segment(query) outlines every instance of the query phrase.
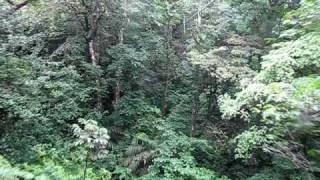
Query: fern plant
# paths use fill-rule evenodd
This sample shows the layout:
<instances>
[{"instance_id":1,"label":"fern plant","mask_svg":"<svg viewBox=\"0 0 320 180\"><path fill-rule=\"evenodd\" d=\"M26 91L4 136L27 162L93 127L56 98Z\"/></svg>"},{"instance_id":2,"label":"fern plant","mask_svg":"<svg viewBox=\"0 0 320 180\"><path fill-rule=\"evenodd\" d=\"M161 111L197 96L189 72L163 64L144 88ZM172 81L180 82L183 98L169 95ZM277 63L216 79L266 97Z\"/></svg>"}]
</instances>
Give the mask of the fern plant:
<instances>
[{"instance_id":1,"label":"fern plant","mask_svg":"<svg viewBox=\"0 0 320 180\"><path fill-rule=\"evenodd\" d=\"M125 156L123 160L123 165L129 168L134 172L139 174L138 170L143 173L145 171L146 171L152 160L155 156L158 151L158 145L156 141L149 138L147 134L141 133L139 133L134 137L130 146L128 146L125 152Z\"/></svg>"}]
</instances>

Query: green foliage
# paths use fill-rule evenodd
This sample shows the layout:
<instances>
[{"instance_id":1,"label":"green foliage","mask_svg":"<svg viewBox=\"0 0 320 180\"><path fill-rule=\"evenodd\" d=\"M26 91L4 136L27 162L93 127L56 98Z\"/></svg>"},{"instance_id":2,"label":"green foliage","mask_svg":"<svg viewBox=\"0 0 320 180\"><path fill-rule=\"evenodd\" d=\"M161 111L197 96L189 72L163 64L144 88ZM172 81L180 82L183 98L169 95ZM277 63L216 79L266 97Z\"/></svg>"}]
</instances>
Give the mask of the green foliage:
<instances>
[{"instance_id":1,"label":"green foliage","mask_svg":"<svg viewBox=\"0 0 320 180\"><path fill-rule=\"evenodd\" d=\"M73 129L74 135L78 138L75 143L75 146L84 146L84 147L87 151L85 155L84 154L84 159L85 159L89 158L93 160L100 159L106 156L108 152L107 147L110 137L108 134L108 130L104 128L102 128L98 126L96 121L91 120L79 119L79 123L84 127L82 128L77 124L73 124Z\"/></svg>"},{"instance_id":2,"label":"green foliage","mask_svg":"<svg viewBox=\"0 0 320 180\"><path fill-rule=\"evenodd\" d=\"M2 156L0 156L0 178L2 179L13 180L17 180L22 178L27 180L31 179L30 180L34 178L34 176L32 174L25 171L22 171L17 168L12 167L10 163Z\"/></svg>"},{"instance_id":3,"label":"green foliage","mask_svg":"<svg viewBox=\"0 0 320 180\"><path fill-rule=\"evenodd\" d=\"M271 51L268 55L264 56L264 61L262 65L263 71L259 74L258 79L261 81L268 83L272 82L285 81L287 82L292 81L293 78L307 75L315 73L315 74L319 73L319 68L320 64L319 59L319 46L318 46L320 38L319 33L315 32L311 32L305 35L304 35L296 40L285 42L277 43L273 45L276 49Z\"/></svg>"},{"instance_id":4,"label":"green foliage","mask_svg":"<svg viewBox=\"0 0 320 180\"><path fill-rule=\"evenodd\" d=\"M110 77L108 81L113 84L117 83L116 82L116 81L120 81L120 85L122 89L122 91L130 91L132 87L136 85L139 81L145 68L146 57L147 53L142 51L142 52L134 48L127 45L120 44L116 46L114 46L108 50L108 53L111 57L112 63L107 67L107 71Z\"/></svg>"},{"instance_id":5,"label":"green foliage","mask_svg":"<svg viewBox=\"0 0 320 180\"><path fill-rule=\"evenodd\" d=\"M142 133L141 133L134 136L132 142L129 147L128 146L125 153L125 158L123 164L134 172L137 172L139 168L143 170L144 166L146 168L148 167L155 156L158 150L158 145L156 141L150 139L146 134Z\"/></svg>"},{"instance_id":6,"label":"green foliage","mask_svg":"<svg viewBox=\"0 0 320 180\"><path fill-rule=\"evenodd\" d=\"M154 16L155 20L155 23L159 26L173 25L180 21L181 17L181 15L177 13L176 3L173 0L172 2L165 0L154 0L155 8L155 12Z\"/></svg>"},{"instance_id":7,"label":"green foliage","mask_svg":"<svg viewBox=\"0 0 320 180\"><path fill-rule=\"evenodd\" d=\"M233 6L238 6L236 10L237 12L236 11L237 16L235 16L234 23L236 27L235 28L239 33L243 33L245 34L252 33L256 33L261 31L259 28L260 27L266 28L267 29L263 29L262 32L267 32L270 27L269 28L267 23L271 24L273 22L270 22L268 18L272 18L273 17L269 15L271 14L266 13L268 10L268 1L264 0L246 1L240 1L236 0L231 2Z\"/></svg>"},{"instance_id":8,"label":"green foliage","mask_svg":"<svg viewBox=\"0 0 320 180\"><path fill-rule=\"evenodd\" d=\"M138 179L190 179L194 180L231 179L319 179L320 142L319 137L320 67L319 0L286 1L248 0L209 1L187 0L121 0L117 1L61 0L26 1L25 5L16 0L0 0L0 179Z\"/></svg>"},{"instance_id":9,"label":"green foliage","mask_svg":"<svg viewBox=\"0 0 320 180\"><path fill-rule=\"evenodd\" d=\"M125 168L121 167L117 167L115 171L113 171L113 175L116 175L120 180L124 180L129 179L129 180L133 179L133 177L131 173L130 169Z\"/></svg>"},{"instance_id":10,"label":"green foliage","mask_svg":"<svg viewBox=\"0 0 320 180\"><path fill-rule=\"evenodd\" d=\"M305 110L318 112L318 107L317 102L319 98L317 92L317 86L318 76L308 77L302 77L312 74L319 73L318 68L317 48L319 47L316 42L318 38L318 33L307 30L304 26L297 28L294 27L289 30L296 31L306 30L305 33L300 33L298 37L292 38L278 42L273 45L274 49L270 51L268 55L263 56L262 69L260 73L255 78L253 83L244 83L241 91L235 94L235 98L226 95L220 99L220 109L223 113L223 117L228 119L239 118L248 122L248 129L236 136L235 141L237 146L235 150L237 158L248 158L252 156L256 148L267 147L271 144L276 144L279 142L287 142L286 138L287 134L291 132L293 128L298 127L303 123L309 123L313 124L314 119L305 114ZM299 16L300 10L310 6L309 2L304 1L299 9L289 13L286 17L291 16L291 13ZM296 20L302 22L303 15ZM310 10L305 13L310 13L315 11ZM285 37L280 34L280 38ZM313 8L317 8L316 4Z\"/></svg>"},{"instance_id":11,"label":"green foliage","mask_svg":"<svg viewBox=\"0 0 320 180\"><path fill-rule=\"evenodd\" d=\"M1 178L11 180L22 179L20 178L27 179L34 179L38 180L47 179L68 179L73 180L82 179L82 169L74 165L75 162L70 162L66 161L65 159L63 163L56 160L51 159L47 154L42 154L45 152L42 152L40 161L37 165L31 164L33 165L23 164L19 165L19 168L15 167L11 167L11 165L1 156L0 176ZM104 169L95 170L89 167L88 174L88 178L96 180L105 179L111 179L111 173Z\"/></svg>"},{"instance_id":12,"label":"green foliage","mask_svg":"<svg viewBox=\"0 0 320 180\"><path fill-rule=\"evenodd\" d=\"M274 168L265 169L246 179L250 180L270 179L282 179L287 178L297 180L305 180L311 177L306 173L295 168L295 167L290 160L280 157L275 156L272 161L273 167Z\"/></svg>"},{"instance_id":13,"label":"green foliage","mask_svg":"<svg viewBox=\"0 0 320 180\"><path fill-rule=\"evenodd\" d=\"M237 147L235 150L236 153L235 158L241 158L245 159L250 158L251 154L253 153L254 149L265 144L271 143L273 139L273 136L270 134L268 137L266 134L266 130L262 129L257 129L257 127L253 126L248 130L242 133L235 138L236 144L237 142Z\"/></svg>"},{"instance_id":14,"label":"green foliage","mask_svg":"<svg viewBox=\"0 0 320 180\"><path fill-rule=\"evenodd\" d=\"M319 8L319 1L313 1L303 0L298 9L288 12L284 17L283 23L284 29L281 33L279 38L281 41L272 45L274 49L268 54L263 57L264 61L262 64L264 70L260 74L258 78L260 81L268 83L276 81L291 81L293 78L305 76L311 74L319 74L319 46L317 45L319 42L319 37L318 28L320 26L317 20L320 16L317 12Z\"/></svg>"},{"instance_id":15,"label":"green foliage","mask_svg":"<svg viewBox=\"0 0 320 180\"><path fill-rule=\"evenodd\" d=\"M232 100L228 99L221 99L222 104L221 109L224 113L224 117L229 118L236 117L240 117L250 122L250 124L256 124L248 130L239 135L236 139L238 148L236 150L237 154L236 157L248 158L251 147L253 149L260 146L278 141L280 137L283 137L295 123L295 125L299 124L302 115L301 111L305 108L312 107L317 109L317 103L319 96L315 94L317 89L314 85L318 80L318 77L314 78L306 78L296 79L292 84L278 83L272 83L267 86L263 85L264 88L251 88L252 85L248 86L245 90L237 94L237 99ZM258 129L255 125L259 125ZM249 90L254 90L253 93Z\"/></svg>"},{"instance_id":16,"label":"green foliage","mask_svg":"<svg viewBox=\"0 0 320 180\"><path fill-rule=\"evenodd\" d=\"M225 177L219 178L221 177L209 169L197 167L197 163L192 153L197 148L197 144L205 145L205 143L195 139L189 138L182 134L179 135L174 132L170 130L165 130L161 138L164 139L162 143L160 143L158 147L159 151L154 159L152 164L149 169L149 174L143 177L142 179L151 179L157 177L164 179L229 179Z\"/></svg>"},{"instance_id":17,"label":"green foliage","mask_svg":"<svg viewBox=\"0 0 320 180\"><path fill-rule=\"evenodd\" d=\"M109 116L110 120L109 120L111 125L112 122L114 126L131 126L135 128L133 129L141 130L143 126L147 126L152 127L152 125L158 121L159 121L160 111L156 106L150 104L146 98L144 97L145 95L140 91L135 91L137 92L132 92L128 93L120 98L118 102L114 104L115 109L117 109L117 111L115 111ZM143 129L143 131L148 131L147 129Z\"/></svg>"}]
</instances>

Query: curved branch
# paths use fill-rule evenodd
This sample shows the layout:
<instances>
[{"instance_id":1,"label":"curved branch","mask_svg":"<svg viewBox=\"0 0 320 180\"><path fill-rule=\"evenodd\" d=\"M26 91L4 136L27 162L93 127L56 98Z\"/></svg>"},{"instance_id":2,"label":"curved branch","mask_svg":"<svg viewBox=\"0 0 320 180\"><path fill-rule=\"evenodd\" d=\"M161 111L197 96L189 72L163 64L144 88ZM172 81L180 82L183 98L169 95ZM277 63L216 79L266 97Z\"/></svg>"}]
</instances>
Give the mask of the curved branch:
<instances>
[{"instance_id":1,"label":"curved branch","mask_svg":"<svg viewBox=\"0 0 320 180\"><path fill-rule=\"evenodd\" d=\"M11 0L5 0L6 2L12 6L14 7L12 8L14 11L18 11L19 10L34 0L26 0L20 3L15 3Z\"/></svg>"}]
</instances>

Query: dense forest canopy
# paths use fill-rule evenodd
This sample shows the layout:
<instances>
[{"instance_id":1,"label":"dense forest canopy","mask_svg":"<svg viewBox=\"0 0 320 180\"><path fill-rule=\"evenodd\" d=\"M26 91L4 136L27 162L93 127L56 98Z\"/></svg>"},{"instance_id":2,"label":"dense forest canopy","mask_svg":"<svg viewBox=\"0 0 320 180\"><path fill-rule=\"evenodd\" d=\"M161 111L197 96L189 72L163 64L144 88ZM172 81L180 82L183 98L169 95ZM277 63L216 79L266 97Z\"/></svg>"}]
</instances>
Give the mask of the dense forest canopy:
<instances>
[{"instance_id":1,"label":"dense forest canopy","mask_svg":"<svg viewBox=\"0 0 320 180\"><path fill-rule=\"evenodd\" d=\"M320 0L0 0L0 179L9 180L21 179L50 180L102 179L123 180L137 179L148 180L164 179L171 180L218 180L237 179L260 180L320 180Z\"/></svg>"}]
</instances>

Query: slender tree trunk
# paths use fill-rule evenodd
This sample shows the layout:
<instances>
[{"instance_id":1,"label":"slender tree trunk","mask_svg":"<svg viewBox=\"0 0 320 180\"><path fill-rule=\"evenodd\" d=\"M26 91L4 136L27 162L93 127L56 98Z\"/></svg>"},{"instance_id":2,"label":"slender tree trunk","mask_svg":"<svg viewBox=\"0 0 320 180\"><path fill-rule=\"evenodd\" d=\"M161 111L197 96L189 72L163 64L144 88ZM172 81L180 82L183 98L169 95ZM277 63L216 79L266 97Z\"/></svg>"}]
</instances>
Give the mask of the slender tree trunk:
<instances>
[{"instance_id":1,"label":"slender tree trunk","mask_svg":"<svg viewBox=\"0 0 320 180\"><path fill-rule=\"evenodd\" d=\"M201 25L201 8L199 5L197 15L197 23L199 29Z\"/></svg>"},{"instance_id":2,"label":"slender tree trunk","mask_svg":"<svg viewBox=\"0 0 320 180\"><path fill-rule=\"evenodd\" d=\"M117 79L116 86L114 92L114 101L116 104L119 100L120 94L120 89L121 91L120 86L120 84L118 80Z\"/></svg>"},{"instance_id":3,"label":"slender tree trunk","mask_svg":"<svg viewBox=\"0 0 320 180\"><path fill-rule=\"evenodd\" d=\"M209 94L207 98L208 98L207 116L207 121L210 121L213 114L217 109L217 94L216 96L217 86L216 88L217 84L216 79L212 79L212 81L210 78L211 83L209 83L210 88L209 89Z\"/></svg>"},{"instance_id":4,"label":"slender tree trunk","mask_svg":"<svg viewBox=\"0 0 320 180\"><path fill-rule=\"evenodd\" d=\"M168 96L167 98L168 95L169 81L167 77L165 83L164 91L161 104L161 112L162 116L164 116L167 114L168 102L168 98L167 100Z\"/></svg>"},{"instance_id":5,"label":"slender tree trunk","mask_svg":"<svg viewBox=\"0 0 320 180\"><path fill-rule=\"evenodd\" d=\"M96 44L95 39L93 39L89 41L89 48L90 56L92 63L94 66L98 66L99 63L98 62L97 57L98 59L96 49Z\"/></svg>"},{"instance_id":6,"label":"slender tree trunk","mask_svg":"<svg viewBox=\"0 0 320 180\"><path fill-rule=\"evenodd\" d=\"M212 94L212 91L211 91L208 98L208 102L207 113L207 121L210 121L213 113L215 97L214 98L214 94Z\"/></svg>"},{"instance_id":7,"label":"slender tree trunk","mask_svg":"<svg viewBox=\"0 0 320 180\"><path fill-rule=\"evenodd\" d=\"M84 173L83 175L83 179L86 180L87 170L88 163L89 159L89 151L87 151L85 162Z\"/></svg>"},{"instance_id":8,"label":"slender tree trunk","mask_svg":"<svg viewBox=\"0 0 320 180\"><path fill-rule=\"evenodd\" d=\"M164 90L161 105L161 112L162 116L165 116L167 114L168 104L168 97L170 78L171 73L170 70L171 61L170 56L171 44L173 36L173 29L171 25L170 24L170 20L168 21L166 32L167 30L165 46L166 50L166 58L167 62L165 66L165 75Z\"/></svg>"},{"instance_id":9,"label":"slender tree trunk","mask_svg":"<svg viewBox=\"0 0 320 180\"><path fill-rule=\"evenodd\" d=\"M197 120L198 118L198 109L199 97L198 93L196 93L193 95L192 102L192 109L191 124L190 137L193 137L195 133Z\"/></svg>"},{"instance_id":10,"label":"slender tree trunk","mask_svg":"<svg viewBox=\"0 0 320 180\"><path fill-rule=\"evenodd\" d=\"M122 16L123 24L121 26L119 33L119 44L123 44L124 40L124 32L129 21L130 21L128 16L127 13L127 7L128 9L127 5L127 3L128 5L127 0L123 0L123 2L122 6L123 12Z\"/></svg>"},{"instance_id":11,"label":"slender tree trunk","mask_svg":"<svg viewBox=\"0 0 320 180\"><path fill-rule=\"evenodd\" d=\"M99 24L99 22L103 14L102 5L102 1L100 0L95 0L94 10L91 15L90 23L89 27L85 28L89 30L87 34L86 40L89 45L89 51L90 57L92 64L96 69L100 69L100 65L99 58L97 51L97 36ZM98 110L102 110L102 102L101 83L101 79L100 75L96 75L96 81L97 97L96 102L96 107Z\"/></svg>"},{"instance_id":12,"label":"slender tree trunk","mask_svg":"<svg viewBox=\"0 0 320 180\"><path fill-rule=\"evenodd\" d=\"M169 64L170 60L169 51L170 46L168 41L167 44L167 48L166 46L167 56L167 62L165 66L165 74L166 72L165 77L164 88L161 105L161 112L162 116L165 116L167 113L168 103L168 99L169 83L169 72L170 74L169 70L170 62Z\"/></svg>"},{"instance_id":13,"label":"slender tree trunk","mask_svg":"<svg viewBox=\"0 0 320 180\"><path fill-rule=\"evenodd\" d=\"M186 17L187 16L183 15L183 33L184 37L186 33Z\"/></svg>"},{"instance_id":14,"label":"slender tree trunk","mask_svg":"<svg viewBox=\"0 0 320 180\"><path fill-rule=\"evenodd\" d=\"M192 96L191 113L190 132L190 137L193 137L195 134L198 117L199 105L199 98L200 94L202 91L201 73L200 68L199 66L196 66L194 71L193 72L193 79Z\"/></svg>"},{"instance_id":15,"label":"slender tree trunk","mask_svg":"<svg viewBox=\"0 0 320 180\"><path fill-rule=\"evenodd\" d=\"M129 22L129 19L127 15L127 0L124 0L122 5L123 11L123 22L124 22L121 27L119 31L119 43L121 46L124 42L124 35L125 27L127 26L127 22ZM120 81L121 72L119 69L116 75L116 86L114 92L114 102L117 103L119 98L120 98L120 94L121 90Z\"/></svg>"},{"instance_id":16,"label":"slender tree trunk","mask_svg":"<svg viewBox=\"0 0 320 180\"><path fill-rule=\"evenodd\" d=\"M196 30L197 28L196 37L197 41L200 42L200 37L199 36L201 24L201 11L200 6L199 4L197 15L197 21Z\"/></svg>"},{"instance_id":17,"label":"slender tree trunk","mask_svg":"<svg viewBox=\"0 0 320 180\"><path fill-rule=\"evenodd\" d=\"M100 69L100 67L96 47L96 43L95 36L93 39L89 41L89 50L91 62L92 64L96 69ZM96 107L98 110L102 110L102 103L101 86L101 79L100 75L97 75L96 78L96 88L97 92Z\"/></svg>"}]
</instances>

